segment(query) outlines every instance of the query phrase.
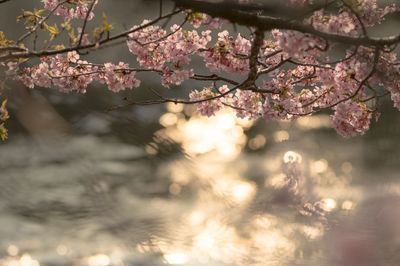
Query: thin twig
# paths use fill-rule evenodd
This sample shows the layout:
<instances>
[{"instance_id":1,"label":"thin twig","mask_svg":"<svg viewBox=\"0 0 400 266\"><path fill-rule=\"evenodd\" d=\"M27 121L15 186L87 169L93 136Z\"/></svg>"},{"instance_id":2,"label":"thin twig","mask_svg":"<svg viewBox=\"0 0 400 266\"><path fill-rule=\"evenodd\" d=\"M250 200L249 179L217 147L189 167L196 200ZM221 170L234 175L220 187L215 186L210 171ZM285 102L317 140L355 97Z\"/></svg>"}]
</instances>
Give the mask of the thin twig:
<instances>
[{"instance_id":1,"label":"thin twig","mask_svg":"<svg viewBox=\"0 0 400 266\"><path fill-rule=\"evenodd\" d=\"M91 13L93 9L96 2L96 0L92 0L92 1L89 7L86 15L84 20L80 35L79 40L77 46L78 47L80 47L84 36L86 27Z\"/></svg>"},{"instance_id":2,"label":"thin twig","mask_svg":"<svg viewBox=\"0 0 400 266\"><path fill-rule=\"evenodd\" d=\"M36 32L37 28L42 26L45 21L49 19L52 14L62 5L65 3L66 3L70 0L64 0L56 5L55 8L54 8L44 17L29 31L20 37L17 41L17 43L19 43L26 39L28 37L34 32Z\"/></svg>"}]
</instances>

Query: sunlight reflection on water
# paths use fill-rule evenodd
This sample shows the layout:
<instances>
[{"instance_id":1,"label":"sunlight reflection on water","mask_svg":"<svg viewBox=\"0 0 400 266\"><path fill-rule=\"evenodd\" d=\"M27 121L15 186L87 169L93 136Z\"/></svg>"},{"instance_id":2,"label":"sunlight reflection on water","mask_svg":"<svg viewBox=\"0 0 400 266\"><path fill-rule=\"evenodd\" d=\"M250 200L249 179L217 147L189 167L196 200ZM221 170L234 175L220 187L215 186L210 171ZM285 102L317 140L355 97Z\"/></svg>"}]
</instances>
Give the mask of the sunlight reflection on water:
<instances>
[{"instance_id":1,"label":"sunlight reflection on water","mask_svg":"<svg viewBox=\"0 0 400 266\"><path fill-rule=\"evenodd\" d=\"M261 193L273 193L280 189L280 194L296 194L299 187L288 183L295 182L286 175L297 174L297 170L289 169L287 174L281 174L280 167L282 163L288 165L302 165L303 158L298 152L288 151L273 159L269 158L270 170L278 174L276 178L266 178L266 187L259 188L255 182L247 178L245 173L248 169L247 163L238 157L247 143L250 149L262 148L266 142L265 136L258 135L247 142L245 132L252 124L234 117L230 111L221 112L210 118L199 117L194 115L187 119L178 113L184 110L176 105L169 105L167 113L160 117L160 122L165 128L160 133L181 143L186 153L196 159L194 169L198 169L194 177L195 181L201 183L194 203L181 226L190 228L183 238L189 241L181 244L176 243L161 247L165 260L171 264L185 264L190 262L207 263L211 260L227 263L250 265L283 265L295 259L299 243L296 237L297 233L310 241L316 241L321 238L325 229L323 224L314 218L304 224L296 220L296 216L301 216L295 208L302 208L301 203L297 202L294 210L289 211L292 221L288 221L287 214L280 217L279 212L265 212L257 210L253 213L249 212L253 205L257 207L259 199ZM171 180L185 186L191 183L191 173L183 171L179 165L171 164ZM331 198L325 198L317 202L320 213L332 211L336 206L336 201ZM325 159L310 162L311 172L321 174L329 168ZM281 130L274 133L273 138L275 142L283 142L289 139L288 131ZM260 203L273 206L274 196ZM309 122L307 126L312 126L313 122ZM304 128L306 123L302 122Z\"/></svg>"},{"instance_id":2,"label":"sunlight reflection on water","mask_svg":"<svg viewBox=\"0 0 400 266\"><path fill-rule=\"evenodd\" d=\"M370 214L379 218L387 225L386 229L400 237L400 232L395 230L392 220L400 215L400 211L393 214L377 211L378 207L361 204L366 198L365 188L353 183L355 166L348 160L330 162L328 153L312 151L317 142L302 138L302 146L295 145L297 130L304 131L326 127L326 116L306 117L296 122L296 127L285 123L274 131L250 133L254 122L234 118L232 112L224 111L211 118L189 115L191 111L178 104L168 104L166 113L159 118L162 129L155 133L155 138L162 143L162 139L172 140L181 145L185 156L155 165L148 166L142 161L136 162L129 147L125 145L126 157L98 157L102 146L108 152L113 147L91 138L94 157L87 156L88 163L82 168L94 175L87 187L82 185L82 180L87 181L88 177L74 181L68 169L65 180L62 176L56 187L68 182L77 182L82 192L73 197L84 202L93 197L88 213L76 218L80 221L73 227L81 238L56 239L53 252L37 244L28 244L21 239L9 240L4 249L6 254L0 257L0 265L9 266L70 265L84 266L133 265L248 265L252 266L311 265L344 265L355 256L369 251L369 246L381 234L377 227L373 229L360 218ZM68 198L72 190L60 189L58 194L51 186L51 179L33 177L29 180L40 192L31 191L30 197L57 197L58 202L49 216L64 212L56 208L63 197ZM158 156L160 142L155 141L143 148L147 156ZM383 185L381 189L399 195L400 187L397 183ZM361 219L359 230L354 239L345 238L355 229L351 224L353 220ZM364 240L366 244L353 254L347 254L342 245L352 248ZM33 233L40 228L34 222L29 222ZM69 145L78 148L84 147L81 140ZM44 231L49 226L58 226L44 220ZM101 206L98 214L89 212ZM78 191L77 187L71 186L74 191ZM39 203L47 201L40 198ZM77 167L73 162L70 167Z\"/></svg>"}]
</instances>

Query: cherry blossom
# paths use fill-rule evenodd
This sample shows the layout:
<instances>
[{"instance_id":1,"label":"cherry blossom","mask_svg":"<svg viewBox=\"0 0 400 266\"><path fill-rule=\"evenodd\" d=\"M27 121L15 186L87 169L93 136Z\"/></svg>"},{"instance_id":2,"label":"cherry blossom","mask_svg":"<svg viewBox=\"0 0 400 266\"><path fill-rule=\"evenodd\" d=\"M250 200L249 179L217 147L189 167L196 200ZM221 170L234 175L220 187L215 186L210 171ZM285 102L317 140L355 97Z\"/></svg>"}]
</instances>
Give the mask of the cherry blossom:
<instances>
[{"instance_id":1,"label":"cherry blossom","mask_svg":"<svg viewBox=\"0 0 400 266\"><path fill-rule=\"evenodd\" d=\"M171 85L180 85L183 81L188 79L194 75L194 73L193 69L187 70L172 70L165 68L162 75L161 83L163 86L168 87Z\"/></svg>"},{"instance_id":2,"label":"cherry blossom","mask_svg":"<svg viewBox=\"0 0 400 266\"><path fill-rule=\"evenodd\" d=\"M208 49L201 54L203 57L207 67L213 72L225 71L226 72L234 72L244 74L249 70L249 63L247 58L245 58L249 55L250 47L250 41L244 38L239 34L235 40L230 36L227 30L218 33L218 39L215 45L210 49Z\"/></svg>"},{"instance_id":3,"label":"cherry blossom","mask_svg":"<svg viewBox=\"0 0 400 266\"><path fill-rule=\"evenodd\" d=\"M285 31L273 30L272 33L273 36L276 40L280 48L290 56L295 58L302 59L318 56L323 48L324 44L322 40L318 38L311 35L293 31ZM310 60L311 62L314 60Z\"/></svg>"},{"instance_id":4,"label":"cherry blossom","mask_svg":"<svg viewBox=\"0 0 400 266\"><path fill-rule=\"evenodd\" d=\"M104 63L104 73L100 74L100 81L106 83L110 91L114 92L118 92L127 88L140 87L140 81L135 78L135 72L129 70L129 65L120 61L119 64L115 65L111 63Z\"/></svg>"},{"instance_id":5,"label":"cherry blossom","mask_svg":"<svg viewBox=\"0 0 400 266\"><path fill-rule=\"evenodd\" d=\"M214 97L218 94L214 93L211 88L204 88L204 89L200 91L196 90L192 91L189 96L192 101L203 101L196 104L197 110L201 115L208 116L208 117L212 116L223 107L222 102L218 99L216 99L204 101L205 99L209 99Z\"/></svg>"},{"instance_id":6,"label":"cherry blossom","mask_svg":"<svg viewBox=\"0 0 400 266\"><path fill-rule=\"evenodd\" d=\"M168 34L165 30L158 26L149 26L130 34L127 44L130 51L137 56L137 60L140 65L150 69L162 70L167 63L172 63L179 66L189 64L191 55L206 47L207 43L211 40L210 31L202 31L200 35L196 30L190 31L184 31L179 25L174 25L170 28L171 32ZM131 29L139 28L149 22L144 20L140 26L135 26Z\"/></svg>"},{"instance_id":7,"label":"cherry blossom","mask_svg":"<svg viewBox=\"0 0 400 266\"><path fill-rule=\"evenodd\" d=\"M3 64L9 73L28 87L55 87L63 92L75 92L84 93L93 82L99 82L113 92L140 87L140 73L145 72L156 76L162 86L173 90L175 86L187 85L193 88L187 99L172 100L158 95L160 103L175 102L194 104L201 115L212 116L223 108L232 108L238 118L255 119L263 117L267 120L291 120L327 109L332 113L332 125L341 136L348 137L364 134L368 130L372 116L377 117L380 99L389 93L396 108L400 109L400 65L395 47L396 36L382 39L369 36L370 29L376 25L384 22L388 15L398 11L398 6L391 4L380 6L376 0L340 1L314 10L315 0L289 0L284 6L288 9L298 8L302 11L312 8L300 18L284 20L273 18L272 23L276 28L257 24L259 20L271 18L259 14L265 11L241 11L238 15L255 16L255 20L244 19L243 25L255 23L239 33L227 29L220 29L221 23L228 23L226 19L236 21L227 14L217 15L209 8L208 14L184 9L154 20L145 20L139 25L135 25L122 34L111 34L107 18L103 15L103 25L95 30L98 35L90 34L86 23L93 18L97 1L75 0L64 2L57 0L42 0L45 9L62 18L69 37L73 39L71 47L59 47L55 50L40 52L34 51L34 56L39 58L38 62L32 61L24 68L15 58ZM124 62L91 62L82 55L118 38L126 38L126 44L132 56ZM175 15L183 21L178 24L160 22ZM234 5L249 5L249 10L256 7L251 0L239 1ZM74 28L68 21L79 18L85 22ZM212 1L204 1L208 5L218 5ZM24 50L25 45L13 49Z\"/></svg>"},{"instance_id":8,"label":"cherry blossom","mask_svg":"<svg viewBox=\"0 0 400 266\"><path fill-rule=\"evenodd\" d=\"M235 109L237 117L241 118L245 118L254 119L259 117L262 116L263 110L263 99L261 94L259 93L254 92L246 90L237 90L233 99L233 106L235 106Z\"/></svg>"},{"instance_id":9,"label":"cherry blossom","mask_svg":"<svg viewBox=\"0 0 400 266\"><path fill-rule=\"evenodd\" d=\"M363 134L369 129L370 121L372 117L371 113L368 110L364 104L357 103L350 100L339 104L333 108L335 112L331 117L333 126L338 133L344 137L351 137L357 135Z\"/></svg>"},{"instance_id":10,"label":"cherry blossom","mask_svg":"<svg viewBox=\"0 0 400 266\"><path fill-rule=\"evenodd\" d=\"M59 0L42 0L45 9L52 11L54 10L54 14L60 16L71 19L75 18L82 19L86 19L90 20L94 17L94 13L92 11L88 16L89 9L92 1L86 0L72 0L67 2ZM93 0L95 1L94 5L96 5L99 0Z\"/></svg>"},{"instance_id":11,"label":"cherry blossom","mask_svg":"<svg viewBox=\"0 0 400 266\"><path fill-rule=\"evenodd\" d=\"M204 25L212 29L216 29L221 27L224 21L218 18L213 18L207 14L195 12L189 12L188 15L188 19L192 26L197 29L198 28L202 25Z\"/></svg>"},{"instance_id":12,"label":"cherry blossom","mask_svg":"<svg viewBox=\"0 0 400 266\"><path fill-rule=\"evenodd\" d=\"M79 55L74 51L69 53L65 56L61 55L57 55L53 57L43 57L40 64L31 68L26 68L19 78L26 86L33 88L35 85L41 87L49 87L53 86L58 87L60 91L67 92L75 91L84 93L89 84L96 80L107 85L109 90L114 92L118 92L127 88L131 89L140 85L140 81L135 76L135 71L131 70L128 64L121 62L117 65L110 63L106 63L103 65L95 65L80 59Z\"/></svg>"}]
</instances>

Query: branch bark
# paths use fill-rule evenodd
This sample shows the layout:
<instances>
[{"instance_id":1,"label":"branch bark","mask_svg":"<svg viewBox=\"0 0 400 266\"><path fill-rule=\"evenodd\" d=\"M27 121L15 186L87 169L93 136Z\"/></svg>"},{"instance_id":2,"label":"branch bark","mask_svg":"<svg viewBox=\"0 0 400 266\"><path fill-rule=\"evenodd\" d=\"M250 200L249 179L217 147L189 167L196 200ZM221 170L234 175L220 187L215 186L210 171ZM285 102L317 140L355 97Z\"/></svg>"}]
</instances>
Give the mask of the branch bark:
<instances>
[{"instance_id":1,"label":"branch bark","mask_svg":"<svg viewBox=\"0 0 400 266\"><path fill-rule=\"evenodd\" d=\"M177 6L186 9L190 9L198 12L205 13L211 16L225 19L231 22L246 26L258 28L265 31L269 29L293 30L299 32L311 34L333 42L362 46L389 46L400 42L400 35L395 35L381 38L377 38L366 36L352 36L329 33L317 30L310 25L305 24L298 20L295 20L273 16L261 15L257 12L246 12L243 4L241 9L235 4L230 1L222 1L222 2L199 0L173 0Z\"/></svg>"}]
</instances>

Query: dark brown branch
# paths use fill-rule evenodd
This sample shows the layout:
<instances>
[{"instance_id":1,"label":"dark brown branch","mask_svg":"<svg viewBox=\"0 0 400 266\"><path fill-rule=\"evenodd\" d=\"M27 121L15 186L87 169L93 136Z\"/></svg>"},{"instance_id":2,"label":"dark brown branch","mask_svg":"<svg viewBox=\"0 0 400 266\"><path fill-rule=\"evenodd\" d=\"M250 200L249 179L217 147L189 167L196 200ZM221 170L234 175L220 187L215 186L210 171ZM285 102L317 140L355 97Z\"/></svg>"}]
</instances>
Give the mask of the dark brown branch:
<instances>
[{"instance_id":1,"label":"dark brown branch","mask_svg":"<svg viewBox=\"0 0 400 266\"><path fill-rule=\"evenodd\" d=\"M280 62L279 63L268 68L264 69L259 72L258 71L258 76L262 75L263 74L269 73L277 69L289 61L290 58L286 59L282 59L284 58L282 57Z\"/></svg>"},{"instance_id":2,"label":"dark brown branch","mask_svg":"<svg viewBox=\"0 0 400 266\"><path fill-rule=\"evenodd\" d=\"M249 69L250 69L247 80L249 82L254 83L257 78L258 66L258 56L263 43L264 37L264 30L262 29L257 28L254 34L254 38L252 43L249 61Z\"/></svg>"},{"instance_id":3,"label":"dark brown branch","mask_svg":"<svg viewBox=\"0 0 400 266\"><path fill-rule=\"evenodd\" d=\"M194 100L186 100L178 99L164 98L157 100L151 100L138 102L134 101L129 101L128 103L110 108L108 111L112 111L127 107L127 106L138 105L152 105L166 103L173 103L178 104L176 103L189 104L193 104L205 102L221 98L233 92L242 87L244 83L241 83L225 92L222 93L215 96L203 98L204 99Z\"/></svg>"},{"instance_id":4,"label":"dark brown branch","mask_svg":"<svg viewBox=\"0 0 400 266\"><path fill-rule=\"evenodd\" d=\"M89 7L86 15L84 20L80 35L79 40L77 46L78 47L80 47L84 36L85 34L86 27L90 16L90 14L92 11L96 2L96 0L92 0L92 1Z\"/></svg>"},{"instance_id":5,"label":"dark brown branch","mask_svg":"<svg viewBox=\"0 0 400 266\"><path fill-rule=\"evenodd\" d=\"M328 66L316 64L306 63L298 62L292 59L288 59L287 62L300 66L305 66L319 68L324 69L328 69L332 70L335 68Z\"/></svg>"},{"instance_id":6,"label":"dark brown branch","mask_svg":"<svg viewBox=\"0 0 400 266\"><path fill-rule=\"evenodd\" d=\"M201 80L220 81L224 81L229 83L233 85L239 85L239 83L231 79L225 78L215 74L209 75L204 75L196 74L190 79L197 80Z\"/></svg>"},{"instance_id":7,"label":"dark brown branch","mask_svg":"<svg viewBox=\"0 0 400 266\"><path fill-rule=\"evenodd\" d=\"M231 22L246 26L255 27L261 30L273 29L290 30L311 34L333 42L356 45L373 46L386 46L395 44L400 41L400 35L396 35L382 38L376 38L365 36L354 37L353 36L330 33L317 30L310 25L305 24L299 21L291 21L284 18L259 15L256 13L246 13L235 7L230 1L212 2L201 0L173 0L180 7L193 10L207 14L213 17L217 17L229 20Z\"/></svg>"},{"instance_id":8,"label":"dark brown branch","mask_svg":"<svg viewBox=\"0 0 400 266\"><path fill-rule=\"evenodd\" d=\"M360 26L363 33L363 35L367 37L368 35L366 28L360 16L354 9L354 8L343 0L341 0L342 4L348 9L349 9L351 13L355 16Z\"/></svg>"},{"instance_id":9,"label":"dark brown branch","mask_svg":"<svg viewBox=\"0 0 400 266\"><path fill-rule=\"evenodd\" d=\"M0 47L0 53L14 51L24 51L24 52L28 50L25 48L24 48L17 46L8 46L6 47Z\"/></svg>"},{"instance_id":10,"label":"dark brown branch","mask_svg":"<svg viewBox=\"0 0 400 266\"><path fill-rule=\"evenodd\" d=\"M55 50L32 51L21 53L11 53L0 57L0 61L6 61L12 59L23 58L27 58L47 56L65 53L72 51L94 48L128 36L131 33L138 31L147 27L155 24L164 19L168 18L181 12L181 10L176 10L176 11L155 19L136 28L125 31L106 39L96 43L91 43L86 45L82 45L79 47L68 47L63 49Z\"/></svg>"},{"instance_id":11,"label":"dark brown branch","mask_svg":"<svg viewBox=\"0 0 400 266\"><path fill-rule=\"evenodd\" d=\"M324 65L329 64L329 65L333 65L344 62L350 59L356 55L358 51L359 47L360 46L356 46L353 52L351 52L351 54L341 59L333 61L323 62L319 61L320 64Z\"/></svg>"}]
</instances>

